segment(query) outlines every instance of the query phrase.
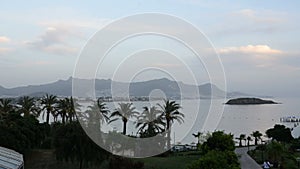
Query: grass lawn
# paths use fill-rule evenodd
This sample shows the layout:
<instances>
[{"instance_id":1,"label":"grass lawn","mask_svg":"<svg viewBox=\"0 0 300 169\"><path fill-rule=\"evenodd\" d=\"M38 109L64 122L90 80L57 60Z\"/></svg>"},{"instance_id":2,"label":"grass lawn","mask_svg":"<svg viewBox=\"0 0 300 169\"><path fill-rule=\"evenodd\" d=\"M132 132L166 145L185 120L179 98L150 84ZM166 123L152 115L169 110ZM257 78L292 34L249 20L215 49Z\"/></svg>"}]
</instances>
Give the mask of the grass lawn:
<instances>
[{"instance_id":1,"label":"grass lawn","mask_svg":"<svg viewBox=\"0 0 300 169\"><path fill-rule=\"evenodd\" d=\"M152 157L141 159L137 159L137 161L141 161L144 162L145 168L146 169L184 169L188 166L187 165L191 163L195 160L199 159L201 157L198 155L189 155L186 153L180 153L180 154L167 157Z\"/></svg>"},{"instance_id":2,"label":"grass lawn","mask_svg":"<svg viewBox=\"0 0 300 169\"><path fill-rule=\"evenodd\" d=\"M60 162L56 161L54 153L54 150L31 150L33 151L29 152L25 155L25 168L28 169L54 169L52 168L59 169L74 169L79 168L79 164L77 163L72 163ZM174 155L171 155L167 157L152 157L140 159L132 159L135 161L140 161L144 162L145 168L146 169L185 169L187 165L196 160L200 158L200 155L195 155L195 152L181 152L183 153L178 153ZM99 167L90 167L87 169L97 169L99 168L104 169L108 167L106 165Z\"/></svg>"}]
</instances>

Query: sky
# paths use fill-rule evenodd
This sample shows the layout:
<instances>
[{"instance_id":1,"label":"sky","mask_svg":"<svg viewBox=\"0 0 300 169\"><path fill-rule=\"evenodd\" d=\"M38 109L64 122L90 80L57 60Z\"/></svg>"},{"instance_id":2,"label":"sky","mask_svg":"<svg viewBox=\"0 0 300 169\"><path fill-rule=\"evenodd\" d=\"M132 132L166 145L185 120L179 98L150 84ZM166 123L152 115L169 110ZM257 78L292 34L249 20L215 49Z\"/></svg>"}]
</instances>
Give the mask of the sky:
<instances>
[{"instance_id":1,"label":"sky","mask_svg":"<svg viewBox=\"0 0 300 169\"><path fill-rule=\"evenodd\" d=\"M122 1L68 1L64 0L42 1L33 0L21 1L12 0L8 1L2 0L0 7L0 85L8 88L26 85L42 84L56 81L60 79L67 79L73 75L81 51L93 36L104 27L118 19L133 15L145 13L161 13L180 18L196 27L202 32L213 47L223 67L228 91L239 91L253 94L277 96L300 96L300 51L299 47L300 41L300 2L296 0L292 1L272 0L233 1L219 0L214 1L202 0L154 0L144 1L140 0ZM173 48L179 56L172 61L170 53L153 51L144 51L137 53L128 52L128 55L133 55L128 66L122 65L121 77L129 72L140 74L131 68L135 65L156 66L156 68L170 70L182 81L189 83L186 79L186 73L181 72L179 67L181 59L186 60L184 67L193 70L193 75L203 77L202 82L207 82L211 78L219 78L214 76L215 69L210 67L209 74L201 64L196 65L189 57L193 54L181 48L175 43L161 37L145 36L140 39L135 37L129 42L122 44L108 55L104 66L100 65L97 77L102 78L111 78L112 65L117 64L117 54L120 58L127 50L139 50L143 47L152 48L165 48L169 51ZM150 79L159 78L160 74L146 72L143 76ZM165 54L154 61L153 55ZM141 48L134 48L135 44ZM126 28L119 27L121 31ZM199 75L195 73L199 69Z\"/></svg>"}]
</instances>

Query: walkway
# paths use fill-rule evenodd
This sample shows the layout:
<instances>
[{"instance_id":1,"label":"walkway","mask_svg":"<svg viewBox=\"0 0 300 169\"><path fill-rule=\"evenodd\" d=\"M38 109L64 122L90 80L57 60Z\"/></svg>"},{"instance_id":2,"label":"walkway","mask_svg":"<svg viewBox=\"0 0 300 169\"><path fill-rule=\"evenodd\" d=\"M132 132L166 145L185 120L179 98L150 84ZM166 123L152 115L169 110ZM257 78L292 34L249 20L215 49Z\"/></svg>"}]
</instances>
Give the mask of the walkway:
<instances>
[{"instance_id":1,"label":"walkway","mask_svg":"<svg viewBox=\"0 0 300 169\"><path fill-rule=\"evenodd\" d=\"M238 155L240 164L241 164L241 168L244 169L261 169L262 167L258 164L247 154L248 148L249 147L244 147L240 148L236 148L235 153ZM250 150L256 148L252 146L251 148L250 146Z\"/></svg>"}]
</instances>

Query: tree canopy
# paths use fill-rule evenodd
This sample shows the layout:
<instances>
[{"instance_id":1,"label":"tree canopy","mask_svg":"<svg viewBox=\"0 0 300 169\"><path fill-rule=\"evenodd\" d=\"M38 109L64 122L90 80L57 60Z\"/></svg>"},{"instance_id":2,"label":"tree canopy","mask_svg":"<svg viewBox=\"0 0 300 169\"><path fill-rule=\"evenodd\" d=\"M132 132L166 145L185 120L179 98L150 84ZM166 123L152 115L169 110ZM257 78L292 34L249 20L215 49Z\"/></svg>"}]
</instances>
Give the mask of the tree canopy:
<instances>
[{"instance_id":1,"label":"tree canopy","mask_svg":"<svg viewBox=\"0 0 300 169\"><path fill-rule=\"evenodd\" d=\"M283 125L276 124L274 127L267 130L266 133L269 138L272 138L272 140L276 140L280 142L287 142L285 143L292 141L293 139L292 135L291 134L291 130L285 126Z\"/></svg>"}]
</instances>

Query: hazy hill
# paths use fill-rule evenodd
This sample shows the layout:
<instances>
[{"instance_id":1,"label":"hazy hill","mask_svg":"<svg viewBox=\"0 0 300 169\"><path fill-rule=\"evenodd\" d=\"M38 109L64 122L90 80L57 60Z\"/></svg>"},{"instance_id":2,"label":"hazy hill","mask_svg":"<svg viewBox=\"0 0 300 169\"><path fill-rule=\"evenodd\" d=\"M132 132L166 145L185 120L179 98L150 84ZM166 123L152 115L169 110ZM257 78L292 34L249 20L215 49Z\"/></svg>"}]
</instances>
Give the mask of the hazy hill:
<instances>
[{"instance_id":1,"label":"hazy hill","mask_svg":"<svg viewBox=\"0 0 300 169\"><path fill-rule=\"evenodd\" d=\"M148 96L153 89L158 89L162 91L168 97L175 98L179 98L182 92L182 97L187 98L193 98L197 97L196 92L195 92L198 88L201 98L219 98L225 96L226 94L232 97L236 97L235 93L227 93L223 91L216 86L209 83L198 86L191 85L180 82L172 81L163 77L162 79L157 79L141 82L126 83L120 82L116 82L109 79L108 80L102 79L96 79L95 82L96 96L112 96L111 87L112 85L114 90L115 95L120 97L127 96L129 90L130 96ZM0 86L0 96L4 97L5 96L15 97L24 95L39 96L45 93L53 94L60 96L72 96L72 78L70 78L66 80L59 80L55 82L46 84L38 85L31 85L19 87L12 88L8 89ZM73 79L79 82L80 86L83 90L79 95L83 97L91 96L91 90L86 88L94 81L85 79ZM214 92L212 95L212 90Z\"/></svg>"}]
</instances>

